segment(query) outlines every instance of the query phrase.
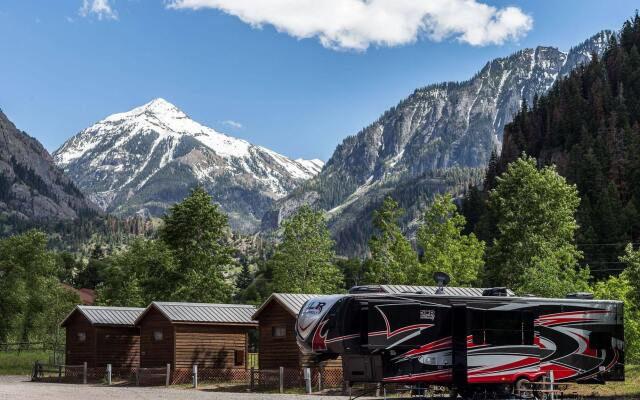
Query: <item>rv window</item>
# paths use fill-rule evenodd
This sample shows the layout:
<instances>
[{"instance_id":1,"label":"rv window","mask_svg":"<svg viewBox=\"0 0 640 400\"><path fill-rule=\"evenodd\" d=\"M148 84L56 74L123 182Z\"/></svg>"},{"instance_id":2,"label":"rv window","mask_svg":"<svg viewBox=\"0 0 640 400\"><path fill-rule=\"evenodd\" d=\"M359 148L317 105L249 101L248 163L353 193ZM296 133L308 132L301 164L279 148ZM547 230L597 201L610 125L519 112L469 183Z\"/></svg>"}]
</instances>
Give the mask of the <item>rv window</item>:
<instances>
[{"instance_id":1,"label":"rv window","mask_svg":"<svg viewBox=\"0 0 640 400\"><path fill-rule=\"evenodd\" d=\"M525 345L534 345L534 314L530 311L524 311L522 314L523 343Z\"/></svg>"},{"instance_id":2,"label":"rv window","mask_svg":"<svg viewBox=\"0 0 640 400\"><path fill-rule=\"evenodd\" d=\"M516 311L487 311L485 315L485 329L510 330L515 330L519 331L522 330L521 313Z\"/></svg>"},{"instance_id":3,"label":"rv window","mask_svg":"<svg viewBox=\"0 0 640 400\"><path fill-rule=\"evenodd\" d=\"M505 330L494 329L490 330L485 330L485 337L486 343L496 346L517 345L522 345L522 332L519 330Z\"/></svg>"},{"instance_id":4,"label":"rv window","mask_svg":"<svg viewBox=\"0 0 640 400\"><path fill-rule=\"evenodd\" d=\"M533 345L533 314L529 312L507 311L487 311L484 316L485 328L485 343L497 346L514 345Z\"/></svg>"},{"instance_id":5,"label":"rv window","mask_svg":"<svg viewBox=\"0 0 640 400\"><path fill-rule=\"evenodd\" d=\"M589 339L589 348L594 349L607 349L611 347L611 341L612 337L609 332L591 332Z\"/></svg>"}]
</instances>

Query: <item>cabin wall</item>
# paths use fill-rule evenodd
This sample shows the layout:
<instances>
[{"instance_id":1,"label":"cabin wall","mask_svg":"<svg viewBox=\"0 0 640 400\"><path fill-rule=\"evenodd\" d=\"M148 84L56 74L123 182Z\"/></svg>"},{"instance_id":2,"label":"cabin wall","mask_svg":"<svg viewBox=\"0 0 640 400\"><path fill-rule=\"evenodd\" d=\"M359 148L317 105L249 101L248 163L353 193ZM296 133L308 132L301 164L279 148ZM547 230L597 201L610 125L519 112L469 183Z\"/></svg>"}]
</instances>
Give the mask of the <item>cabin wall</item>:
<instances>
[{"instance_id":1,"label":"cabin wall","mask_svg":"<svg viewBox=\"0 0 640 400\"><path fill-rule=\"evenodd\" d=\"M276 369L280 367L291 368L300 368L301 355L296 341L295 332L295 318L279 304L275 301L271 301L259 314L259 365L260 369ZM285 327L285 337L273 337L273 331L274 327Z\"/></svg>"},{"instance_id":2,"label":"cabin wall","mask_svg":"<svg viewBox=\"0 0 640 400\"><path fill-rule=\"evenodd\" d=\"M65 362L66 365L82 365L85 361L89 367L93 367L95 363L96 335L96 330L84 316L80 312L75 312L66 323L66 334L65 345L66 343ZM84 339L82 342L80 339L81 334L84 334Z\"/></svg>"},{"instance_id":3,"label":"cabin wall","mask_svg":"<svg viewBox=\"0 0 640 400\"><path fill-rule=\"evenodd\" d=\"M140 330L140 366L144 368L157 367L163 367L170 363L174 368L174 327L169 320L153 307L145 315L138 323ZM162 336L160 340L154 336L154 332L161 332Z\"/></svg>"},{"instance_id":4,"label":"cabin wall","mask_svg":"<svg viewBox=\"0 0 640 400\"><path fill-rule=\"evenodd\" d=\"M247 336L248 328L239 326L215 326L203 324L175 324L175 368L191 368L193 364L197 364L199 368L245 368L248 341Z\"/></svg>"},{"instance_id":5,"label":"cabin wall","mask_svg":"<svg viewBox=\"0 0 640 400\"><path fill-rule=\"evenodd\" d=\"M110 363L113 368L131 368L138 367L140 363L140 335L138 327L96 327L96 333L97 341L95 363L97 367L104 367Z\"/></svg>"}]
</instances>

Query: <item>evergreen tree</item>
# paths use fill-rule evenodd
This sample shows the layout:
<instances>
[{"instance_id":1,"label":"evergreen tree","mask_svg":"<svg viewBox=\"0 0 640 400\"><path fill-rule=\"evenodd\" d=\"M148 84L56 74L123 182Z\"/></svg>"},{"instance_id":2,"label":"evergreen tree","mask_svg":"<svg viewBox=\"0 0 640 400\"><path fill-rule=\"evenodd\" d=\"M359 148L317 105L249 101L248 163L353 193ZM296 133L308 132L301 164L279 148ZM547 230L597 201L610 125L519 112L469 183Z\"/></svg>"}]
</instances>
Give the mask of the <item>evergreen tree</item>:
<instances>
[{"instance_id":1,"label":"evergreen tree","mask_svg":"<svg viewBox=\"0 0 640 400\"><path fill-rule=\"evenodd\" d=\"M183 201L172 206L163 218L164 225L159 229L159 238L173 253L177 264L175 273L180 283L171 297L185 301L216 302L224 302L230 299L232 288L224 279L224 275L235 262L232 258L233 250L228 243L229 232L228 217L220 211L218 205L212 203L212 198L202 187L198 186Z\"/></svg>"},{"instance_id":2,"label":"evergreen tree","mask_svg":"<svg viewBox=\"0 0 640 400\"><path fill-rule=\"evenodd\" d=\"M413 281L412 276L418 269L418 258L409 241L403 234L399 224L399 220L403 213L394 199L390 197L386 197L381 207L373 214L373 223L375 230L374 236L369 240L369 246L371 253L371 257L366 263L365 281L372 284L406 284Z\"/></svg>"},{"instance_id":3,"label":"evergreen tree","mask_svg":"<svg viewBox=\"0 0 640 400\"><path fill-rule=\"evenodd\" d=\"M337 266L341 271L343 275L345 284L345 289L348 290L354 286L362 285L365 281L365 266L361 259L353 258L345 258L337 260Z\"/></svg>"},{"instance_id":4,"label":"evergreen tree","mask_svg":"<svg viewBox=\"0 0 640 400\"><path fill-rule=\"evenodd\" d=\"M496 187L496 178L523 153L536 157L541 165L556 165L559 173L577 186L582 202L577 213L579 246L584 255L584 264L591 265L594 278L604 278L622 266L618 257L624 253L624 243L640 241L640 224L635 213L640 204L640 99L640 20L637 16L624 23L619 35L612 35L603 57L592 57L592 61L575 70L566 77L560 80L530 108L523 105L511 123L505 126L503 147L499 157L491 160L485 179L485 192ZM477 235L490 244L497 234L492 228L492 210L485 211L475 229Z\"/></svg>"},{"instance_id":5,"label":"evergreen tree","mask_svg":"<svg viewBox=\"0 0 640 400\"><path fill-rule=\"evenodd\" d=\"M580 202L575 185L570 185L556 171L554 167L546 167L541 170L537 170L535 158L523 156L508 166L507 171L497 178L496 188L491 191L489 197L489 206L498 217L497 224L498 233L493 244L488 250L488 268L487 275L490 284L494 286L508 286L520 293L532 293L537 295L561 297L572 291L586 290L589 274L587 269L581 269L576 265L582 256L575 243L575 233L578 227L575 218L576 210Z\"/></svg>"},{"instance_id":6,"label":"evergreen tree","mask_svg":"<svg viewBox=\"0 0 640 400\"><path fill-rule=\"evenodd\" d=\"M283 238L270 261L273 274L273 290L277 292L296 293L337 293L343 290L343 280L340 272L333 262L334 254L334 244L321 212L314 211L308 206L303 206L289 219L283 223Z\"/></svg>"},{"instance_id":7,"label":"evergreen tree","mask_svg":"<svg viewBox=\"0 0 640 400\"><path fill-rule=\"evenodd\" d=\"M250 286L253 281L253 276L249 268L249 263L245 260L242 264L240 272L236 278L236 288L239 290L245 290Z\"/></svg>"},{"instance_id":8,"label":"evergreen tree","mask_svg":"<svg viewBox=\"0 0 640 400\"><path fill-rule=\"evenodd\" d=\"M451 275L451 286L470 286L476 283L484 265L484 242L478 240L473 233L466 235L462 233L466 224L465 217L458 213L451 194L437 195L432 204L425 213L417 234L417 242L423 253L417 274L413 276L416 283L426 285L432 283L434 272L441 271Z\"/></svg>"},{"instance_id":9,"label":"evergreen tree","mask_svg":"<svg viewBox=\"0 0 640 400\"><path fill-rule=\"evenodd\" d=\"M108 261L105 260L105 255L103 247L97 243L93 249L87 265L78 273L74 280L76 287L94 289L104 280L103 274L109 267Z\"/></svg>"}]
</instances>

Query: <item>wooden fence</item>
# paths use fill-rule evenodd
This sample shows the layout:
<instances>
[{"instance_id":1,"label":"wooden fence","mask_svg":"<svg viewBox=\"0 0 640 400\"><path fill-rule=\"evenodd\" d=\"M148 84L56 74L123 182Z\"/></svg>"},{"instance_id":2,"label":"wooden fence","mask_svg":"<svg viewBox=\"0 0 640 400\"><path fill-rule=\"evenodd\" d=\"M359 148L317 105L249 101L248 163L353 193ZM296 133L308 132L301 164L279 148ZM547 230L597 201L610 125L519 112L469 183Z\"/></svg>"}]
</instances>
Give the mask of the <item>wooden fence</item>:
<instances>
[{"instance_id":1,"label":"wooden fence","mask_svg":"<svg viewBox=\"0 0 640 400\"><path fill-rule=\"evenodd\" d=\"M111 385L113 377L117 376L120 380L136 386L183 384L190 384L197 389L198 384L213 384L218 385L241 386L250 391L271 390L277 390L281 392L289 388L297 388L304 389L309 393L327 388L337 388L343 386L342 373L341 369L307 368L282 368L272 370L252 368L200 368L195 364L191 369L185 368L173 369L169 363L166 367L148 368L130 368L122 370L114 370L109 363L106 367L88 367L86 362L81 365L54 365L35 362L31 376L33 381L80 383L96 382Z\"/></svg>"}]
</instances>

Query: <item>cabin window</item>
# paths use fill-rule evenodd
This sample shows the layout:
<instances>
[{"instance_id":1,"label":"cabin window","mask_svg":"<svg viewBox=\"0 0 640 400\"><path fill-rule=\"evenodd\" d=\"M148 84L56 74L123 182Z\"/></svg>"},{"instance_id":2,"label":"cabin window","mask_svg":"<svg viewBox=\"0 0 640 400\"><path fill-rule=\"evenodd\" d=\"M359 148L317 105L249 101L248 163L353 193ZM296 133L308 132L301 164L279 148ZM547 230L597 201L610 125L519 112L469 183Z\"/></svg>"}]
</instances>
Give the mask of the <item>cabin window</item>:
<instances>
[{"instance_id":1,"label":"cabin window","mask_svg":"<svg viewBox=\"0 0 640 400\"><path fill-rule=\"evenodd\" d=\"M245 354L244 350L234 350L234 365L237 366L243 366L244 364Z\"/></svg>"},{"instance_id":2,"label":"cabin window","mask_svg":"<svg viewBox=\"0 0 640 400\"><path fill-rule=\"evenodd\" d=\"M153 333L154 342L155 341L162 341L163 339L163 331L161 330L155 330Z\"/></svg>"},{"instance_id":3,"label":"cabin window","mask_svg":"<svg viewBox=\"0 0 640 400\"><path fill-rule=\"evenodd\" d=\"M85 342L86 340L86 333L84 332L78 332L77 334L77 338L78 342Z\"/></svg>"},{"instance_id":4,"label":"cabin window","mask_svg":"<svg viewBox=\"0 0 640 400\"><path fill-rule=\"evenodd\" d=\"M594 349L609 349L611 346L611 341L612 337L611 333L607 332L591 332L589 336L589 348Z\"/></svg>"},{"instance_id":5,"label":"cabin window","mask_svg":"<svg viewBox=\"0 0 640 400\"><path fill-rule=\"evenodd\" d=\"M281 338L285 337L286 335L286 327L284 326L273 326L272 329L272 337Z\"/></svg>"}]
</instances>

